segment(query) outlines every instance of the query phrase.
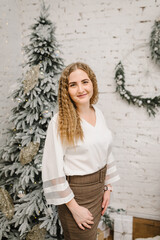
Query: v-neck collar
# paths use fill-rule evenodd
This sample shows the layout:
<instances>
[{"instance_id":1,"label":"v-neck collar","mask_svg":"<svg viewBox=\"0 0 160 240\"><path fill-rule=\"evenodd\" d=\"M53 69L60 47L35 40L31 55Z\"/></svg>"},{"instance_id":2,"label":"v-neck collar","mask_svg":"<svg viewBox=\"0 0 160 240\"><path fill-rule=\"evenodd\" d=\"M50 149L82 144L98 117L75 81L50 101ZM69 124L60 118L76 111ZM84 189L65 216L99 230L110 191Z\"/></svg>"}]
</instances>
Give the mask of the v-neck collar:
<instances>
[{"instance_id":1,"label":"v-neck collar","mask_svg":"<svg viewBox=\"0 0 160 240\"><path fill-rule=\"evenodd\" d=\"M96 128L97 122L97 115L96 108L93 106L92 106L95 112L96 121L94 126L82 117L80 117L80 119L91 127L94 128Z\"/></svg>"}]
</instances>

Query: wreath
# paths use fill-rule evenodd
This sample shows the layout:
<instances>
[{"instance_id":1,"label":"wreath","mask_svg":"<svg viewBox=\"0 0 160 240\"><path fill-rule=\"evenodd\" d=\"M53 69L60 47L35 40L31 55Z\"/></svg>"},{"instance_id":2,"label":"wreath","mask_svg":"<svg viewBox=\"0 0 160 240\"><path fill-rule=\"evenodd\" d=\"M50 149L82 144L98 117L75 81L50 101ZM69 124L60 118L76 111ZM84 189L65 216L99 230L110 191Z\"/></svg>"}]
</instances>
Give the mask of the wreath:
<instances>
[{"instance_id":1,"label":"wreath","mask_svg":"<svg viewBox=\"0 0 160 240\"><path fill-rule=\"evenodd\" d=\"M157 108L158 107L160 107L160 96L157 96L153 98L144 98L140 95L132 95L130 91L126 90L125 85L125 77L124 68L121 62L121 60L116 67L115 78L117 86L116 88L116 92L120 92L119 93L123 100L124 98L129 104L131 103L138 106L139 107L144 107L147 111L150 117L151 115L155 116Z\"/></svg>"},{"instance_id":2,"label":"wreath","mask_svg":"<svg viewBox=\"0 0 160 240\"><path fill-rule=\"evenodd\" d=\"M117 65L115 69L116 92L120 92L119 93L123 100L124 98L129 104L131 103L138 106L139 107L144 107L147 111L150 117L151 115L155 116L156 112L160 106L160 96L155 96L154 98L150 98L150 97L145 98L140 95L132 95L132 93L125 88L125 77L124 68L121 61L117 64ZM160 20L156 20L154 24L153 29L151 33L150 42L150 46L152 59L154 59L156 63L160 63Z\"/></svg>"},{"instance_id":3,"label":"wreath","mask_svg":"<svg viewBox=\"0 0 160 240\"><path fill-rule=\"evenodd\" d=\"M153 26L153 29L151 33L150 42L150 46L152 59L154 59L156 63L159 63L160 65L160 19L158 20L156 20Z\"/></svg>"}]
</instances>

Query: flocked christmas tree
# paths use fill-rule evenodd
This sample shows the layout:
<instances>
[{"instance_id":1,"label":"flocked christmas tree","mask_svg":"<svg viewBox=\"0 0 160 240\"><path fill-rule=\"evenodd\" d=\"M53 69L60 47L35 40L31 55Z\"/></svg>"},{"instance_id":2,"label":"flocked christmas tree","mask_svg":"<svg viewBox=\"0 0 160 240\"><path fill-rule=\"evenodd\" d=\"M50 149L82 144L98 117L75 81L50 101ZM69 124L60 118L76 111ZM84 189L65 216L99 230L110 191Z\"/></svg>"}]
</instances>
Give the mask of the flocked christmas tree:
<instances>
[{"instance_id":1,"label":"flocked christmas tree","mask_svg":"<svg viewBox=\"0 0 160 240\"><path fill-rule=\"evenodd\" d=\"M12 114L10 118L13 128L9 130L9 136L7 142L1 151L0 160L0 239L10 239L14 240L23 239L29 240L50 239L55 239L54 236L60 236L61 230L57 216L56 206L47 206L43 193L41 175L42 157L47 127L50 120L55 110L57 98L57 79L64 66L62 58L60 56L59 46L54 35L55 33L55 27L48 18L48 9L42 3L42 10L40 16L31 28L31 32L29 45L24 48L28 60L25 69L27 69L26 73L20 80L19 89L14 92L12 97L18 105L12 109Z\"/></svg>"}]
</instances>

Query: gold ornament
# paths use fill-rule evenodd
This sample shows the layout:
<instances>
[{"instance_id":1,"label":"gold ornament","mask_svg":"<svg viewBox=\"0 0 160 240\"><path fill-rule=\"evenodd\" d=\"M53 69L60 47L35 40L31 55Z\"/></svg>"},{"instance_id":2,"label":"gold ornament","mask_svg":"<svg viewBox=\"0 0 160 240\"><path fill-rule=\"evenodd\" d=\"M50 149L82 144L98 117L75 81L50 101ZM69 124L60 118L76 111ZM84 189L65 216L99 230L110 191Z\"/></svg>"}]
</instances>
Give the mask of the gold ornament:
<instances>
[{"instance_id":1,"label":"gold ornament","mask_svg":"<svg viewBox=\"0 0 160 240\"><path fill-rule=\"evenodd\" d=\"M39 65L35 65L37 66L33 66L29 71L27 71L25 78L23 82L24 86L24 91L25 95L27 93L34 88L38 81L39 75Z\"/></svg>"},{"instance_id":2,"label":"gold ornament","mask_svg":"<svg viewBox=\"0 0 160 240\"><path fill-rule=\"evenodd\" d=\"M35 225L27 235L26 238L26 240L44 240L45 238L46 233L46 229L44 228L39 229L41 228L39 228L41 224L42 223Z\"/></svg>"},{"instance_id":3,"label":"gold ornament","mask_svg":"<svg viewBox=\"0 0 160 240\"><path fill-rule=\"evenodd\" d=\"M6 189L0 188L0 209L6 217L7 219L11 220L14 214L14 206L13 201L11 197L8 192L9 191L4 190Z\"/></svg>"},{"instance_id":4,"label":"gold ornament","mask_svg":"<svg viewBox=\"0 0 160 240\"><path fill-rule=\"evenodd\" d=\"M33 158L37 153L39 149L39 146L40 144L36 142L37 143L30 142L29 145L21 149L20 155L19 158L22 165L24 165L32 161Z\"/></svg>"}]
</instances>

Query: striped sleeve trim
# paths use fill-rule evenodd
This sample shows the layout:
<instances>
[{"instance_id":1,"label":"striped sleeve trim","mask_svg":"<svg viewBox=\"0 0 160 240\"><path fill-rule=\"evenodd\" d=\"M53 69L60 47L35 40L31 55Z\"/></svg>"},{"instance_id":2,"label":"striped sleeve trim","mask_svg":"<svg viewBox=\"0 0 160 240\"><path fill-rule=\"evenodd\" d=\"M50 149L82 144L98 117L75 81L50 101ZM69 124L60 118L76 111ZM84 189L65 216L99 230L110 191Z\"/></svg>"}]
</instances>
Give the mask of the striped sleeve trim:
<instances>
[{"instance_id":1,"label":"striped sleeve trim","mask_svg":"<svg viewBox=\"0 0 160 240\"><path fill-rule=\"evenodd\" d=\"M74 195L72 191L67 197L63 198L51 199L47 199L47 203L50 204L59 205L64 204L70 201L74 198Z\"/></svg>"},{"instance_id":2,"label":"striped sleeve trim","mask_svg":"<svg viewBox=\"0 0 160 240\"><path fill-rule=\"evenodd\" d=\"M70 187L66 187L68 188L63 191L58 191L45 193L46 199L50 199L55 198L53 199L63 198L67 197L71 192L71 191Z\"/></svg>"},{"instance_id":3,"label":"striped sleeve trim","mask_svg":"<svg viewBox=\"0 0 160 240\"><path fill-rule=\"evenodd\" d=\"M109 184L113 183L119 180L120 178L118 174L116 165L114 159L113 155L111 154L113 153L111 153L108 160L107 167L107 171L105 179L105 183L106 185Z\"/></svg>"},{"instance_id":4,"label":"striped sleeve trim","mask_svg":"<svg viewBox=\"0 0 160 240\"><path fill-rule=\"evenodd\" d=\"M55 192L60 191L65 191L67 188L69 186L67 181L65 181L65 182L60 184L54 185L48 186L50 187L44 187L43 185L45 193Z\"/></svg>"},{"instance_id":5,"label":"striped sleeve trim","mask_svg":"<svg viewBox=\"0 0 160 240\"><path fill-rule=\"evenodd\" d=\"M46 181L43 183L44 188L50 187L53 186L60 184L65 183L66 180L65 177L61 177L59 178L58 178Z\"/></svg>"},{"instance_id":6,"label":"striped sleeve trim","mask_svg":"<svg viewBox=\"0 0 160 240\"><path fill-rule=\"evenodd\" d=\"M110 180L105 180L105 185L111 184L119 180L120 180L120 176L118 174L114 177L109 179Z\"/></svg>"},{"instance_id":7,"label":"striped sleeve trim","mask_svg":"<svg viewBox=\"0 0 160 240\"><path fill-rule=\"evenodd\" d=\"M46 198L48 204L53 204L58 205L66 203L66 202L69 198L70 200L74 197L74 195L65 177L60 177L62 178L59 178L44 182L43 185L44 190L44 194ZM71 197L72 195L72 198Z\"/></svg>"}]
</instances>

